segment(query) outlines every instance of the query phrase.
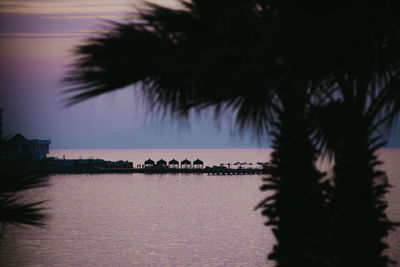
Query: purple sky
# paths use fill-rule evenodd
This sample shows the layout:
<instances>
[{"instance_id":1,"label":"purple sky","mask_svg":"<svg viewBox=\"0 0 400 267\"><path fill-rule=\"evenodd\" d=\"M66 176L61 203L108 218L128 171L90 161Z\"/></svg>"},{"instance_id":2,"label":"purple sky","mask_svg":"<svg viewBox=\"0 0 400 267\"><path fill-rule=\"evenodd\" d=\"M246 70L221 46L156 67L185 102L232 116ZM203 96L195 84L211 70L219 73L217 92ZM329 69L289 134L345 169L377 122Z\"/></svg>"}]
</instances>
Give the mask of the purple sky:
<instances>
[{"instance_id":1,"label":"purple sky","mask_svg":"<svg viewBox=\"0 0 400 267\"><path fill-rule=\"evenodd\" d=\"M133 89L129 88L79 104L69 108L63 108L63 86L60 82L71 59L71 52L74 47L87 37L100 30L103 19L120 20L135 11L135 7L140 7L144 4L140 1L118 0L56 0L24 0L0 1L0 105L3 109L3 125L4 135L8 136L19 132L29 138L52 139L52 148L79 147L86 143L101 147L122 147L121 142L112 143L112 137L124 135L129 140L129 133L141 139L136 143L131 143L129 147L154 147L157 139L167 142L171 139L170 147L174 144L172 138L185 139L187 145L192 143L197 147L214 147L219 145L206 140L220 140L230 132L230 127L224 123L222 134L210 119L198 119L194 122L196 130L200 132L206 122L208 131L200 138L191 141L190 137L193 133L189 130L182 130L178 123L169 121L160 127L160 118L148 114L140 97L135 96ZM258 146L258 143L249 136L245 136L243 141L239 138L232 139L228 136L222 147ZM178 5L174 1L153 1L154 2L173 7Z\"/></svg>"},{"instance_id":2,"label":"purple sky","mask_svg":"<svg viewBox=\"0 0 400 267\"><path fill-rule=\"evenodd\" d=\"M121 114L133 113L130 102L126 101L129 97L129 91L114 96L114 100L110 98L101 98L67 109L62 108L61 86L60 81L64 74L71 55L71 49L95 29L99 18L118 19L129 7L126 1L113 1L113 6L108 5L109 1L0 1L0 76L1 90L0 105L4 110L4 132L11 134L17 132L21 132L30 138L69 139L89 138L96 135L111 131L131 129L138 126L130 116L121 116ZM119 126L114 118L119 117Z\"/></svg>"},{"instance_id":3,"label":"purple sky","mask_svg":"<svg viewBox=\"0 0 400 267\"><path fill-rule=\"evenodd\" d=\"M101 19L119 20L135 11L134 7L141 7L143 2L132 0L38 0L24 0L4 1L0 0L0 105L3 109L3 129L6 136L20 132L29 138L52 139L54 147L75 147L77 143L115 133L128 133L138 130L148 123L159 119L147 114L143 103L134 94L133 89L129 88L82 103L69 108L63 108L62 86L60 82L71 59L71 50L86 37L101 29ZM208 136L197 145L206 147L215 146L205 140L222 135L210 120L204 119L196 119L196 123L205 121L215 128L215 132L206 131ZM229 140L225 146L255 146L259 144L247 134L242 142L237 139ZM171 127L168 122L162 129L168 134L162 137L181 134L175 122ZM156 136L149 130L148 139L143 136L142 144L151 144L152 139L160 137L160 129L155 128ZM154 2L168 6L178 6L175 1L159 0ZM394 137L391 144L400 147L400 137ZM229 124L223 124L222 131L229 132ZM190 135L190 131L185 131L183 135ZM264 142L263 147L269 144Z\"/></svg>"}]
</instances>

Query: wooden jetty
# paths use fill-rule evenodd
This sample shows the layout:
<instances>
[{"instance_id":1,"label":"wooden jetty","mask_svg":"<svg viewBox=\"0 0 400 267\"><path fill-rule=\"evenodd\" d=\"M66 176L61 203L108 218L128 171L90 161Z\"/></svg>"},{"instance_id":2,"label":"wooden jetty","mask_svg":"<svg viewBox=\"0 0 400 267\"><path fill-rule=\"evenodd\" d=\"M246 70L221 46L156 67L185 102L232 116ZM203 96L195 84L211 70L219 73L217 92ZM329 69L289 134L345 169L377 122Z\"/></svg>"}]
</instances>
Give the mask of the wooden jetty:
<instances>
[{"instance_id":1,"label":"wooden jetty","mask_svg":"<svg viewBox=\"0 0 400 267\"><path fill-rule=\"evenodd\" d=\"M236 168L225 167L223 163L218 166L204 166L204 162L199 159L192 162L186 159L180 162L174 159L168 162L162 159L156 162L150 159L146 160L143 165L138 165L135 169L132 162L124 161L119 161L113 162L100 159L72 159L70 160L50 158L40 162L40 170L45 173L119 173L132 173L155 174L197 174L220 175L244 175L267 174L271 168L269 165L263 164L261 168L253 168L249 167L245 168L241 167L242 163Z\"/></svg>"},{"instance_id":2,"label":"wooden jetty","mask_svg":"<svg viewBox=\"0 0 400 267\"><path fill-rule=\"evenodd\" d=\"M228 169L212 168L208 167L200 169L193 168L183 169L178 168L174 169L170 168L107 168L96 167L92 168L56 168L44 170L45 172L50 173L59 173L78 174L113 173L132 173L155 174L197 174L220 175L257 175L270 173L268 168L261 169L244 168L240 169Z\"/></svg>"},{"instance_id":3,"label":"wooden jetty","mask_svg":"<svg viewBox=\"0 0 400 267\"><path fill-rule=\"evenodd\" d=\"M225 169L209 168L197 169L193 168L187 169L174 169L166 168L162 169L154 168L131 168L133 169L127 168L113 169L105 168L98 168L93 172L100 173L133 173L156 174L197 174L220 175L247 175L262 174L266 174L270 171L267 168L263 169L243 168L241 169Z\"/></svg>"}]
</instances>

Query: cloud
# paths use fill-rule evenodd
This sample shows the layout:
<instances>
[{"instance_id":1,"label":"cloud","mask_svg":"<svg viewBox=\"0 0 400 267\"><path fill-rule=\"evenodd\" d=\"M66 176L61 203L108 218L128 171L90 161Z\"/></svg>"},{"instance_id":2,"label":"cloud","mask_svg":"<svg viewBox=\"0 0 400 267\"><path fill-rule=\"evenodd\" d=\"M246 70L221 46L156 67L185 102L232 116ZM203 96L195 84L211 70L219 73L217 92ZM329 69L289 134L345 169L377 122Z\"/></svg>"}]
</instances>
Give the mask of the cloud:
<instances>
[{"instance_id":1,"label":"cloud","mask_svg":"<svg viewBox=\"0 0 400 267\"><path fill-rule=\"evenodd\" d=\"M8 38L6 39L15 38L81 38L86 36L91 33L95 33L94 32L86 31L70 31L72 32L67 32L47 33L23 33L25 32L17 33L19 32L11 33L0 33L0 38Z\"/></svg>"},{"instance_id":2,"label":"cloud","mask_svg":"<svg viewBox=\"0 0 400 267\"><path fill-rule=\"evenodd\" d=\"M95 1L74 1L70 0L66 1L40 1L31 0L27 1L0 1L0 12L5 13L35 14L80 14L84 13L88 14L93 13L116 12L124 13L129 11L131 7L128 2L124 0L113 0L111 5L110 1L104 1L99 0Z\"/></svg>"},{"instance_id":3,"label":"cloud","mask_svg":"<svg viewBox=\"0 0 400 267\"><path fill-rule=\"evenodd\" d=\"M104 20L120 21L127 19L132 19L135 14L135 8L143 8L145 2L141 0L51 0L0 0L0 39L4 40L8 38L12 39L51 38L78 38L87 37L94 33L98 33L98 31L90 31L104 26ZM150 2L174 8L180 5L178 1L170 0L154 0Z\"/></svg>"},{"instance_id":4,"label":"cloud","mask_svg":"<svg viewBox=\"0 0 400 267\"><path fill-rule=\"evenodd\" d=\"M103 29L105 25L104 20L110 20L117 21L124 18L121 14L109 13L83 14L76 15L72 14L53 14L49 15L35 14L4 13L0 13L0 39L13 38L66 38L79 38L91 36Z\"/></svg>"},{"instance_id":5,"label":"cloud","mask_svg":"<svg viewBox=\"0 0 400 267\"><path fill-rule=\"evenodd\" d=\"M50 14L42 16L43 19L54 19L54 20L58 19L69 20L92 19L98 19L116 20L121 19L121 13L96 13L92 14L73 14L75 15L67 14Z\"/></svg>"},{"instance_id":6,"label":"cloud","mask_svg":"<svg viewBox=\"0 0 400 267\"><path fill-rule=\"evenodd\" d=\"M144 8L144 1L134 0L115 0L111 1L107 0L60 0L56 1L52 0L42 0L38 1L34 0L25 0L13 1L8 0L0 2L0 12L3 13L36 14L63 14L67 15L86 14L87 17L90 14L111 13L110 12L122 14L131 12L136 8ZM151 2L165 6L176 8L181 6L178 1L168 0L154 0L149 2Z\"/></svg>"}]
</instances>

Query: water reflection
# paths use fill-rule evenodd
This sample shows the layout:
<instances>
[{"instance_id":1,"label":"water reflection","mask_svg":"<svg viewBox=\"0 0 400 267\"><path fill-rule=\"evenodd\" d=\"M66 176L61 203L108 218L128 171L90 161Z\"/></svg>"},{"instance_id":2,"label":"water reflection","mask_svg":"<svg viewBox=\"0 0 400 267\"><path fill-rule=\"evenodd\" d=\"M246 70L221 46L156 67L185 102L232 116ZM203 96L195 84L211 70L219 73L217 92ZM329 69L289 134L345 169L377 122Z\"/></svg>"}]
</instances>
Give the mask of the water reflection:
<instances>
[{"instance_id":1,"label":"water reflection","mask_svg":"<svg viewBox=\"0 0 400 267\"><path fill-rule=\"evenodd\" d=\"M128 265L147 266L151 265L208 266L212 265L239 266L258 266L266 264L266 255L274 241L267 228L263 227L264 218L252 209L264 195L258 189L261 184L260 176L237 176L215 177L204 175L146 175L140 174L108 175L55 175L50 178L52 184L49 188L32 191L31 198L44 197L48 198L52 216L48 223L47 229L12 229L14 236L9 235L1 257L0 264L6 266L24 266L47 265L51 266L84 265Z\"/></svg>"}]
</instances>

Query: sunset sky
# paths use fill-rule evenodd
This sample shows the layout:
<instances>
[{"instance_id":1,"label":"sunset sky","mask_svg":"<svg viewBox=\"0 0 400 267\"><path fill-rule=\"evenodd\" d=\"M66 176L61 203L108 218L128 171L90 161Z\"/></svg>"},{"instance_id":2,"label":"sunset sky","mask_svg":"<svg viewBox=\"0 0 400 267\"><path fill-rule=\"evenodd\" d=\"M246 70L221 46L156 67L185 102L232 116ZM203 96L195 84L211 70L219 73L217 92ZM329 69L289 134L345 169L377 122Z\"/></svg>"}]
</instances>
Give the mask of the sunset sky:
<instances>
[{"instance_id":1,"label":"sunset sky","mask_svg":"<svg viewBox=\"0 0 400 267\"><path fill-rule=\"evenodd\" d=\"M167 141L172 135L183 136L190 144L191 131L181 131L178 123L164 123L161 131L158 123L160 119L148 114L138 96L129 88L82 103L69 108L64 108L62 90L66 88L60 82L71 60L72 49L87 37L102 29L105 20L121 20L134 13L136 8L143 7L143 2L134 0L39 0L24 0L4 1L0 0L0 105L3 109L3 129L6 136L19 132L30 138L51 139L55 148L77 147L87 141L107 135L110 139L114 133L122 133L126 135L139 129L144 139L141 141L142 147L150 144L154 138L161 138ZM197 130L206 129L203 140L195 146L215 146L207 141L213 138L219 140L226 137L231 128L229 123L223 124L220 129L209 119L192 119ZM229 138L223 146L242 147L259 145L248 133L242 138ZM180 6L174 1L161 0L152 2L174 7ZM400 147L400 135L392 138L391 146ZM156 125L153 130L148 125ZM268 146L268 142L264 142L262 146ZM142 130L145 125L147 130Z\"/></svg>"},{"instance_id":2,"label":"sunset sky","mask_svg":"<svg viewBox=\"0 0 400 267\"><path fill-rule=\"evenodd\" d=\"M192 132L188 129L180 127L178 123L167 121L160 126L160 118L147 114L140 97L134 95L133 90L129 88L67 108L63 107L65 96L61 94L65 86L60 82L70 62L73 48L87 37L103 29L104 20L122 20L135 13L135 8L143 7L143 2L127 0L92 0L88 1L76 0L26 0L0 1L0 105L3 109L3 126L6 137L19 132L30 138L52 139L53 147L60 148L85 146L86 141L91 148L97 145L102 146L101 141L107 139L105 147L112 147L113 133L117 136L124 135L128 140L130 133L139 138L140 147L160 146L160 142L154 142L154 139L160 139L166 142L171 139L183 138L189 144ZM207 132L202 140L197 139L197 147L215 146L206 140L227 137L228 129L219 131L212 121L195 120L195 130L203 129L198 126L206 124ZM234 140L227 140L223 146L242 146L246 144L257 146L258 142L251 142L249 137L243 144L239 137ZM174 7L180 6L173 1L151 1ZM122 141L115 145L121 149ZM137 143L132 143L130 147L135 147ZM98 142L91 142L94 138Z\"/></svg>"}]
</instances>

